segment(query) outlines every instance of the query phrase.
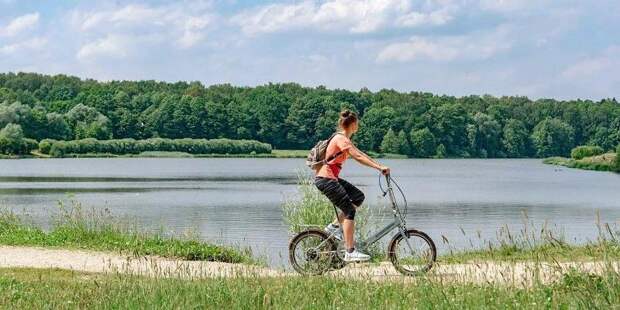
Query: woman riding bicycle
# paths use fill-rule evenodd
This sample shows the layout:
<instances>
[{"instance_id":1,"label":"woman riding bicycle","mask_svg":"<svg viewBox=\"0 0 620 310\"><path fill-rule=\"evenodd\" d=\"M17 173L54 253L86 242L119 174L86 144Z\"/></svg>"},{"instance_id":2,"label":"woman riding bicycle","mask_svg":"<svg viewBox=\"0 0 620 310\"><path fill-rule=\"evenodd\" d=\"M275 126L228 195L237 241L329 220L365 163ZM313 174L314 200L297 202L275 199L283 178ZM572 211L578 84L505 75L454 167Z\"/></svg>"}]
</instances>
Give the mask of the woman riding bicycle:
<instances>
[{"instance_id":1,"label":"woman riding bicycle","mask_svg":"<svg viewBox=\"0 0 620 310\"><path fill-rule=\"evenodd\" d=\"M335 155L338 155L329 161L316 172L315 185L332 203L342 211L334 222L329 224L325 229L328 233L332 233L338 238L344 237L345 245L347 250L344 258L345 262L365 261L370 259L369 255L362 253L355 249L354 232L355 224L354 220L356 209L363 203L365 196L359 189L343 179L339 178L339 174L346 159L350 156L363 165L380 170L385 176L390 173L389 167L377 163L369 156L354 146L350 139L358 130L358 118L356 113L345 109L340 115L338 123L339 130L331 139L326 150L325 158L331 158Z\"/></svg>"}]
</instances>

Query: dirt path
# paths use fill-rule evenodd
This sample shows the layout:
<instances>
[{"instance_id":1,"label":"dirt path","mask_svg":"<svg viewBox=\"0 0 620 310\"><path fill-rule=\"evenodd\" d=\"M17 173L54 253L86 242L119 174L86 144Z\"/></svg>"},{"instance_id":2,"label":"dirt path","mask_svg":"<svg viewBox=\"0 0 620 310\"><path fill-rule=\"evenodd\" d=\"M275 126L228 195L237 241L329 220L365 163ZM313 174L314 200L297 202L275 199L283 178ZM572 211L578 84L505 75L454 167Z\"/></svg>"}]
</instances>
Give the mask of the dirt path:
<instances>
[{"instance_id":1,"label":"dirt path","mask_svg":"<svg viewBox=\"0 0 620 310\"><path fill-rule=\"evenodd\" d=\"M109 253L79 250L69 250L44 248L0 246L0 268L7 267L56 268L88 272L107 273L126 273L151 276L190 278L256 276L263 277L294 276L291 272L247 265L213 262L176 260L150 256L138 258ZM437 264L430 273L430 277L437 280L451 282L488 283L527 286L538 279L544 282L555 281L572 268L588 273L599 274L611 269L620 272L620 261L607 265L601 262L534 263L530 262L508 263L485 261L476 263L452 264ZM349 277L382 281L415 281L416 278L404 277L397 273L389 262L379 264L352 264L341 270L329 274L336 277Z\"/></svg>"}]
</instances>

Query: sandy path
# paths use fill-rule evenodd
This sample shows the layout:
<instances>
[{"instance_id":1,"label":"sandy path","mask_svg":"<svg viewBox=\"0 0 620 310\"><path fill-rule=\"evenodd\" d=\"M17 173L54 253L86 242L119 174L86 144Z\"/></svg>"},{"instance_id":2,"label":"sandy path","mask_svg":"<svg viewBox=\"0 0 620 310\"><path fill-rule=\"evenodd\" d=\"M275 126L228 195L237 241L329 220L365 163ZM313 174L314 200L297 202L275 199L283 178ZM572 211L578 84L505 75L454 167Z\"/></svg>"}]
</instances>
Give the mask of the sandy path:
<instances>
[{"instance_id":1,"label":"sandy path","mask_svg":"<svg viewBox=\"0 0 620 310\"><path fill-rule=\"evenodd\" d=\"M0 267L56 268L79 271L103 273L126 273L150 276L193 278L253 276L267 277L291 276L296 274L285 271L247 265L215 262L172 260L153 256L136 258L117 254L80 250L69 250L44 248L0 246ZM477 263L453 264L437 264L429 274L431 278L441 281L452 282L487 283L527 286L538 280L545 282L555 281L572 268L594 274L601 274L610 269L620 272L620 262L607 263L595 262L531 263L533 262L507 263L485 261ZM352 264L341 270L329 273L336 277L350 277L364 279L396 281L415 281L416 278L401 276L388 262L379 264Z\"/></svg>"},{"instance_id":2,"label":"sandy path","mask_svg":"<svg viewBox=\"0 0 620 310\"><path fill-rule=\"evenodd\" d=\"M80 250L73 250L27 247L0 246L0 267L56 268L88 272L107 273L114 273L118 272L152 276L177 277L224 277L256 275L261 276L279 276L282 272L266 268L238 264L215 262L174 260L155 256L141 257L136 257L111 253Z\"/></svg>"}]
</instances>

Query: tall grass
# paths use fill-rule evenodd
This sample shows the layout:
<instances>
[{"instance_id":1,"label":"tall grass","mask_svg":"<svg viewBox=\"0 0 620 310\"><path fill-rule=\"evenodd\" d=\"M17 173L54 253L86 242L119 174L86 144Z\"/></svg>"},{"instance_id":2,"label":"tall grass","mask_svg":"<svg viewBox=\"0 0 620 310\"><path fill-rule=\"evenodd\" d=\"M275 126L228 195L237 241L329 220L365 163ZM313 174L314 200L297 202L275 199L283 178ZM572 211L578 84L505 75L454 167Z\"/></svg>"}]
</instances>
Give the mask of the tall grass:
<instances>
[{"instance_id":1,"label":"tall grass","mask_svg":"<svg viewBox=\"0 0 620 310\"><path fill-rule=\"evenodd\" d=\"M287 197L282 205L283 218L291 233L297 233L306 229L309 227L322 228L333 221L336 216L336 210L333 205L315 186L313 177L306 173L300 171L298 174L298 188L297 195L291 197ZM356 210L355 222L357 231L363 236L370 228L370 219L374 214L369 207L366 199L363 205Z\"/></svg>"},{"instance_id":2,"label":"tall grass","mask_svg":"<svg viewBox=\"0 0 620 310\"><path fill-rule=\"evenodd\" d=\"M44 308L91 309L478 309L482 308L503 309L539 308L552 309L615 309L620 302L620 278L617 273L608 273L599 276L576 272L569 272L558 281L550 284L537 283L530 287L496 286L485 283L468 284L438 281L427 278L420 278L414 281L370 281L366 279L348 279L325 277L241 278L192 280L149 278L124 275L100 275L79 273L56 270L0 269L0 307L9 309L40 309Z\"/></svg>"},{"instance_id":3,"label":"tall grass","mask_svg":"<svg viewBox=\"0 0 620 310\"><path fill-rule=\"evenodd\" d=\"M291 234L295 234L309 228L315 228L322 229L328 224L335 220L336 216L336 210L331 202L318 190L314 184L314 178L307 173L300 171L298 173L298 181L297 194L291 197L287 197L282 205L283 218ZM355 236L356 240L364 239L369 235L371 231L377 228L380 221L379 215L381 212L374 206L371 207L368 201L368 195L366 195L366 200L363 205L356 209L355 224ZM374 260L382 258L384 254L377 243L368 249Z\"/></svg>"},{"instance_id":4,"label":"tall grass","mask_svg":"<svg viewBox=\"0 0 620 310\"><path fill-rule=\"evenodd\" d=\"M203 242L190 232L181 238L166 236L162 233L153 233L142 231L134 224L112 216L108 210L101 211L91 210L85 211L79 203L75 202L70 206L59 204L58 212L53 217L51 228L46 231L30 222L25 216L21 216L7 209L0 211L0 244L19 246L42 246L85 249L105 251L116 251L137 256L152 255L192 260L218 261L235 263L244 262L249 263L253 261L249 252Z\"/></svg>"},{"instance_id":5,"label":"tall grass","mask_svg":"<svg viewBox=\"0 0 620 310\"><path fill-rule=\"evenodd\" d=\"M608 223L601 223L599 213L596 214L597 221L591 226L598 231L596 239L582 244L572 244L567 241L564 234L548 227L548 221L538 225L528 217L527 211L522 213L523 224L520 229L512 230L506 225L498 229L494 240L483 240L479 234L472 237L461 229L464 238L469 238L471 248L464 250L455 250L451 245L448 237L442 236L441 243L450 250L439 257L439 261L446 263L461 263L469 261L503 261L508 262L523 261L538 262L561 261L584 261L614 259L620 259L620 232ZM476 248L473 243L485 245Z\"/></svg>"}]
</instances>

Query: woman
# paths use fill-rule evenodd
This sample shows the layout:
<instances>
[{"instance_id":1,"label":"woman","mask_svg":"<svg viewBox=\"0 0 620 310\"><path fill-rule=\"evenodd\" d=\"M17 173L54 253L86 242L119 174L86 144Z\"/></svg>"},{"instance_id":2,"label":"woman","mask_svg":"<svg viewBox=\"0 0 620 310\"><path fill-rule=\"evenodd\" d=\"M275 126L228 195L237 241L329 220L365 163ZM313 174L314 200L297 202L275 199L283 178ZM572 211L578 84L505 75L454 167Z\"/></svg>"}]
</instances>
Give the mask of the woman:
<instances>
[{"instance_id":1,"label":"woman","mask_svg":"<svg viewBox=\"0 0 620 310\"><path fill-rule=\"evenodd\" d=\"M354 146L350 139L352 135L358 131L358 118L356 113L345 109L340 115L338 123L339 130L330 141L326 150L325 158L329 159L336 154L340 154L319 169L316 174L315 183L316 187L337 207L342 211L338 215L336 220L325 228L327 232L334 233L338 238L342 238L342 234L340 231L340 225L342 228L346 249L345 262L364 261L371 259L369 255L362 253L355 249L354 234L354 228L355 224L354 219L356 210L364 201L364 194L357 188L343 179L339 178L339 174L346 159L350 156L363 165L379 170L385 175L389 174L390 170L387 166L381 165L376 162L367 155Z\"/></svg>"}]
</instances>

